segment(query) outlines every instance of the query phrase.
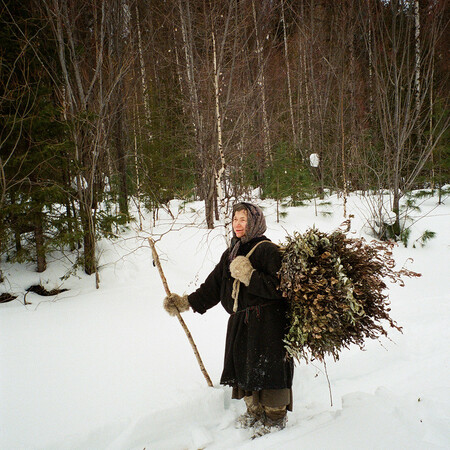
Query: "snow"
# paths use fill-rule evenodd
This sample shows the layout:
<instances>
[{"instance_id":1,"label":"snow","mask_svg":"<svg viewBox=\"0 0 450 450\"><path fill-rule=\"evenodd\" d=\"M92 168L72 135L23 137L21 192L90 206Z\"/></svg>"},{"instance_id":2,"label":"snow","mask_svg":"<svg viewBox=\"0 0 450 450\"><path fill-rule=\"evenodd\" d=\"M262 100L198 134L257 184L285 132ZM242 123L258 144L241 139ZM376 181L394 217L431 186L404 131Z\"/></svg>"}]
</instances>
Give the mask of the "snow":
<instances>
[{"instance_id":1,"label":"snow","mask_svg":"<svg viewBox=\"0 0 450 450\"><path fill-rule=\"evenodd\" d=\"M234 429L234 419L245 410L243 402L230 399L230 389L219 385L222 367L227 315L219 305L202 316L188 312L183 314L215 387L208 388L180 324L161 308L165 294L157 269L153 266L147 236L155 237L163 268L171 290L180 294L194 290L214 267L225 247L222 227L206 231L203 219L202 204L171 201L170 208L176 216L175 222L163 210L155 226L147 217L141 232L133 225L116 240L99 242L101 288L96 291L94 277L78 273L64 281L60 279L71 266L67 258L57 254L44 273L36 274L32 265L1 264L7 281L0 285L0 291L18 294L17 300L0 306L0 448L5 450L28 449L275 449L313 448L318 449L435 449L450 448L449 293L449 203L437 206L435 197L421 200L408 249L400 244L394 251L397 264L422 273L422 278L406 279L406 286L390 285L391 315L403 328L403 334L392 330L389 339L368 342L364 352L354 347L342 353L339 361L328 360L327 368L333 402L332 407L325 368L319 364L297 364L294 381L294 407L285 430L251 441L251 431ZM317 200L317 217L313 200L308 206L282 208L287 214L276 224L276 203L268 200L257 202L264 208L268 223L268 237L278 243L295 230L302 232L313 225L324 231L331 231L343 222L343 199L333 195L323 201ZM362 195L352 194L346 208L353 216L350 234L369 238L364 217L368 215ZM54 297L41 297L33 293L26 294L30 305L22 304L25 288L41 282L48 289L63 287L69 290ZM435 231L437 235L422 247L417 241L425 230Z\"/></svg>"},{"instance_id":2,"label":"snow","mask_svg":"<svg viewBox=\"0 0 450 450\"><path fill-rule=\"evenodd\" d=\"M312 153L310 156L310 165L313 167L319 167L320 160L320 156L316 153Z\"/></svg>"}]
</instances>

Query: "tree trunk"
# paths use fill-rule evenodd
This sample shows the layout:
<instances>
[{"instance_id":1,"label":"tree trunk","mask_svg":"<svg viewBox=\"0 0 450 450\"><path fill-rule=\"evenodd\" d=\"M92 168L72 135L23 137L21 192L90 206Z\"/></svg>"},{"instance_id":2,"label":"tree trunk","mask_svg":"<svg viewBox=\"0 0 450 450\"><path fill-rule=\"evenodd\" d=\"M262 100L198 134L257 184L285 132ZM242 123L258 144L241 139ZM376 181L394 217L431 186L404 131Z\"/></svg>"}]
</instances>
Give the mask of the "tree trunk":
<instances>
[{"instance_id":1,"label":"tree trunk","mask_svg":"<svg viewBox=\"0 0 450 450\"><path fill-rule=\"evenodd\" d=\"M400 219L400 191L397 186L395 188L394 186L393 201L392 211L395 215L395 220L393 225L392 226L392 231L393 235L392 237L396 240L401 237L401 232L402 232L401 228Z\"/></svg>"},{"instance_id":2,"label":"tree trunk","mask_svg":"<svg viewBox=\"0 0 450 450\"><path fill-rule=\"evenodd\" d=\"M307 66L306 53L306 49L302 51L303 55L302 62L304 79L305 91L305 95L307 115L308 140L309 148L309 154L313 153L313 147L312 124L312 110L310 88L310 84L308 79ZM321 152L316 151L317 154Z\"/></svg>"},{"instance_id":3,"label":"tree trunk","mask_svg":"<svg viewBox=\"0 0 450 450\"><path fill-rule=\"evenodd\" d=\"M345 152L345 139L344 116L344 100L343 83L342 79L342 87L340 97L340 111L341 133L341 152L342 170L343 192L343 215L345 219L347 216L347 195L348 197L347 188L346 161Z\"/></svg>"},{"instance_id":4,"label":"tree trunk","mask_svg":"<svg viewBox=\"0 0 450 450\"><path fill-rule=\"evenodd\" d=\"M118 196L120 219L121 223L126 223L129 219L128 203L127 168L127 154L125 140L126 133L125 130L125 92L124 81L121 77L117 82L112 101L112 106L114 109L114 120L113 125L114 141L116 152L118 172ZM111 8L110 39L111 53L117 65L122 66L124 63L124 38L126 31L126 24L123 1L121 0L114 0L111 4ZM114 83L115 71L111 71L111 86Z\"/></svg>"},{"instance_id":5,"label":"tree trunk","mask_svg":"<svg viewBox=\"0 0 450 450\"><path fill-rule=\"evenodd\" d=\"M300 150L302 157L305 158L302 148L298 148L298 142L296 129L295 125L294 112L292 98L292 92L290 72L290 68L288 47L287 38L285 18L284 9L285 4L285 0L282 0L281 9L281 18L283 25L284 54L286 66L286 72L288 91L289 108L291 124L292 133L294 145L296 151Z\"/></svg>"},{"instance_id":6,"label":"tree trunk","mask_svg":"<svg viewBox=\"0 0 450 450\"><path fill-rule=\"evenodd\" d=\"M119 191L119 210L121 217L121 222L125 223L129 220L128 201L127 170L127 157L124 142L125 137L123 128L124 120L123 106L119 96L118 111L116 112L115 131L115 140L118 163ZM118 96L123 95L123 86L119 87Z\"/></svg>"},{"instance_id":7,"label":"tree trunk","mask_svg":"<svg viewBox=\"0 0 450 450\"><path fill-rule=\"evenodd\" d=\"M65 205L66 210L67 230L70 236L74 236L73 224L71 207L69 199L67 199ZM75 250L75 244L73 240L71 238L70 243L70 250L73 251Z\"/></svg>"},{"instance_id":8,"label":"tree trunk","mask_svg":"<svg viewBox=\"0 0 450 450\"><path fill-rule=\"evenodd\" d=\"M133 148L134 152L134 160L135 178L136 194L135 192L137 211L138 209L139 223L139 228L141 232L143 229L143 216L141 210L141 186L140 175L138 149L138 145L137 141L138 131L140 132L140 125L138 115L138 108L137 93L135 90L135 98L134 113L133 130L134 138L133 136L134 144Z\"/></svg>"},{"instance_id":9,"label":"tree trunk","mask_svg":"<svg viewBox=\"0 0 450 450\"><path fill-rule=\"evenodd\" d=\"M34 233L36 249L37 265L37 272L41 273L46 270L46 260L44 240L44 234L42 220L42 211L39 211L34 214Z\"/></svg>"},{"instance_id":10,"label":"tree trunk","mask_svg":"<svg viewBox=\"0 0 450 450\"><path fill-rule=\"evenodd\" d=\"M197 169L200 174L200 186L203 198L205 202L205 215L208 228L214 228L214 188L215 180L214 167L211 167L208 153L206 149L206 143L204 125L202 113L200 109L198 94L198 89L195 72L194 47L190 8L189 1L185 3L184 8L182 0L178 0L178 5L181 27L181 31L184 51L186 82L188 89L188 101L191 119L191 122L193 126L197 153L196 158L199 166Z\"/></svg>"},{"instance_id":11,"label":"tree trunk","mask_svg":"<svg viewBox=\"0 0 450 450\"><path fill-rule=\"evenodd\" d=\"M419 0L414 0L415 36L415 85L416 107L416 113L419 117L420 114L421 104L421 54L420 31L420 21ZM420 120L417 122L420 123Z\"/></svg>"},{"instance_id":12,"label":"tree trunk","mask_svg":"<svg viewBox=\"0 0 450 450\"><path fill-rule=\"evenodd\" d=\"M205 199L205 212L207 227L209 229L214 229L214 213L215 215L214 209L215 183L215 179L214 174L208 177L207 174L204 179L205 183L205 190L206 194Z\"/></svg>"},{"instance_id":13,"label":"tree trunk","mask_svg":"<svg viewBox=\"0 0 450 450\"><path fill-rule=\"evenodd\" d=\"M216 40L215 40L214 32L212 33L213 53L214 81L215 104L217 135L217 145L220 161L220 167L215 177L216 183L217 200L216 202L219 214L219 218L223 223L225 227L225 236L228 243L230 232L230 224L228 221L228 215L226 199L225 159L222 136L222 118L220 109L219 82L220 69L218 66L217 61Z\"/></svg>"},{"instance_id":14,"label":"tree trunk","mask_svg":"<svg viewBox=\"0 0 450 450\"><path fill-rule=\"evenodd\" d=\"M371 11L370 0L367 0L368 4L367 13L368 11L368 57L369 79L369 117L372 125L374 110L374 106L373 91L374 87L373 78L373 55L372 32L372 26Z\"/></svg>"},{"instance_id":15,"label":"tree trunk","mask_svg":"<svg viewBox=\"0 0 450 450\"><path fill-rule=\"evenodd\" d=\"M148 91L148 87L146 69L144 58L142 40L141 31L141 27L139 11L138 5L136 2L136 9L135 7L136 17L136 22L138 50L139 59L140 77L140 82L142 90L143 99L144 107L144 111L146 122L146 129L150 130L151 119L150 110L150 100ZM153 139L149 131L148 136L149 140Z\"/></svg>"},{"instance_id":16,"label":"tree trunk","mask_svg":"<svg viewBox=\"0 0 450 450\"><path fill-rule=\"evenodd\" d=\"M92 216L92 212L89 205L83 204L80 212L83 231L84 262L84 269L86 274L91 275L97 272L96 255L95 256L96 251L95 232L94 221Z\"/></svg>"},{"instance_id":17,"label":"tree trunk","mask_svg":"<svg viewBox=\"0 0 450 450\"><path fill-rule=\"evenodd\" d=\"M270 138L270 133L267 109L266 92L263 57L263 43L261 42L255 5L255 1L252 0L252 5L254 24L255 28L256 46L257 46L256 50L258 62L258 68L257 85L259 86L261 97L262 118L263 124L263 143L264 151L265 165L272 161Z\"/></svg>"}]
</instances>

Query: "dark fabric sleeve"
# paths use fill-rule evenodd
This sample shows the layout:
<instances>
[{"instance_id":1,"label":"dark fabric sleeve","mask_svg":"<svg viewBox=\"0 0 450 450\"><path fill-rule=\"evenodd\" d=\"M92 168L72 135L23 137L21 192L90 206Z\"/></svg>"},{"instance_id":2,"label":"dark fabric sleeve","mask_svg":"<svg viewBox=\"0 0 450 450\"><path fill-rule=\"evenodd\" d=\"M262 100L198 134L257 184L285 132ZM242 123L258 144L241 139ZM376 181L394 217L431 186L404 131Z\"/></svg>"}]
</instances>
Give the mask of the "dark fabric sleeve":
<instances>
[{"instance_id":1,"label":"dark fabric sleeve","mask_svg":"<svg viewBox=\"0 0 450 450\"><path fill-rule=\"evenodd\" d=\"M188 295L188 300L193 310L201 314L205 313L209 309L219 303L221 291L223 274L226 262L228 251L225 251L220 261L206 279L195 292Z\"/></svg>"},{"instance_id":2,"label":"dark fabric sleeve","mask_svg":"<svg viewBox=\"0 0 450 450\"><path fill-rule=\"evenodd\" d=\"M279 249L275 244L269 243L263 243L256 249L254 254L249 257L255 270L252 275L248 288L248 292L253 295L269 299L281 299L283 298L280 290L278 289L279 285L279 278L278 273L281 267L281 253Z\"/></svg>"}]
</instances>

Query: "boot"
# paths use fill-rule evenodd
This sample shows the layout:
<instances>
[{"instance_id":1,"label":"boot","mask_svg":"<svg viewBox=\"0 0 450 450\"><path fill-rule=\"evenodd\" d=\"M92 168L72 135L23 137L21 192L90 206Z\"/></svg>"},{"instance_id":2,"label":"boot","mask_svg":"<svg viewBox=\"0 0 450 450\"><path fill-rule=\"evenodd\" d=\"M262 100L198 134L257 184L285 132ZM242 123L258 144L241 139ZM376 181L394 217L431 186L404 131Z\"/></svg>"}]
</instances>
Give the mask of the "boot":
<instances>
[{"instance_id":1,"label":"boot","mask_svg":"<svg viewBox=\"0 0 450 450\"><path fill-rule=\"evenodd\" d=\"M260 421L254 424L254 434L252 435L252 439L258 438L274 431L280 431L286 427L287 419L287 415L286 406L280 407L270 407L264 406L264 413Z\"/></svg>"},{"instance_id":2,"label":"boot","mask_svg":"<svg viewBox=\"0 0 450 450\"><path fill-rule=\"evenodd\" d=\"M252 427L262 419L264 412L263 407L259 404L256 405L254 404L251 396L245 396L244 400L247 406L247 411L236 419L235 424L236 428L248 428Z\"/></svg>"}]
</instances>

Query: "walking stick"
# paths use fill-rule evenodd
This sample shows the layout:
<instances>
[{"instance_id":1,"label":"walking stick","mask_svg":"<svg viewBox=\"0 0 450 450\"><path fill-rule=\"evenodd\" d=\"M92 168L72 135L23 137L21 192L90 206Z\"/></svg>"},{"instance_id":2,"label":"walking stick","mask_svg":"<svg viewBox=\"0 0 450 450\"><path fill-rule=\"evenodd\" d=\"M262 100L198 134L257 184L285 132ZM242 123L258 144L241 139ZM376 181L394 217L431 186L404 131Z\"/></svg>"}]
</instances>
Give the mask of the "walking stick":
<instances>
[{"instance_id":1,"label":"walking stick","mask_svg":"<svg viewBox=\"0 0 450 450\"><path fill-rule=\"evenodd\" d=\"M195 343L190 332L179 311L176 309L176 315L183 329L184 330L191 345L202 373L206 380L208 386L213 387L212 382L205 368ZM166 292L167 296L171 295L170 289L169 289L166 278L162 269L157 251L153 239L148 238L148 240L152 250L153 259L158 269L164 288Z\"/></svg>"}]
</instances>

